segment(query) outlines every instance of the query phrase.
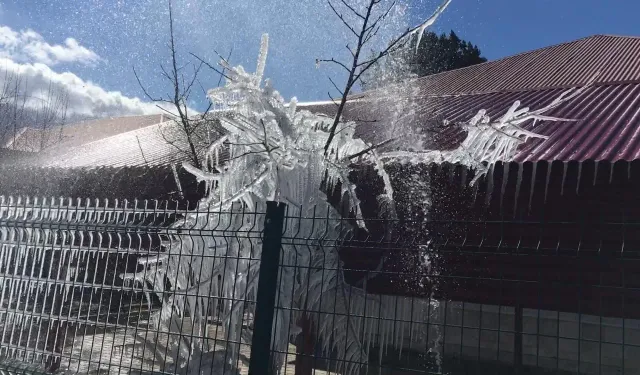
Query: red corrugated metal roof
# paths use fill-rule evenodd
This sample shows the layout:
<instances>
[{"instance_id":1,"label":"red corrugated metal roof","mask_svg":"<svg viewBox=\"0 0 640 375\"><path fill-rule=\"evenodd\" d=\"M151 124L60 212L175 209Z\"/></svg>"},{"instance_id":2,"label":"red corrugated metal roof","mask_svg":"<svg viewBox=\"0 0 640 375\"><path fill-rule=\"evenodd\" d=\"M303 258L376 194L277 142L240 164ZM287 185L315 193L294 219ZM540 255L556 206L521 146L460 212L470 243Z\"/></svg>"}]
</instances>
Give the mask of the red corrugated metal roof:
<instances>
[{"instance_id":1,"label":"red corrugated metal roof","mask_svg":"<svg viewBox=\"0 0 640 375\"><path fill-rule=\"evenodd\" d=\"M597 83L607 83L640 80L640 37L628 37L597 35L578 40L544 48L493 61L417 79L418 83L433 95L447 95L463 93L479 93L577 86L583 85L598 72Z\"/></svg>"},{"instance_id":2,"label":"red corrugated metal roof","mask_svg":"<svg viewBox=\"0 0 640 375\"><path fill-rule=\"evenodd\" d=\"M482 108L493 118L500 116L517 100L532 108L541 108L556 98L567 88L584 86L598 72L595 84L578 97L549 112L548 115L578 120L574 122L540 122L533 130L530 123L525 127L538 133L549 136L549 140L529 140L521 149L515 161L567 161L604 160L611 161L640 159L640 38L598 35L473 66L417 79L385 89L366 93L356 102L349 103L344 117L360 121L355 133L371 142L379 142L389 137L390 129L425 127L428 121L445 119L456 122L468 120ZM435 147L441 149L455 148L465 136L459 130L449 129L433 135ZM331 104L307 106L307 109L332 115L336 108Z\"/></svg>"}]
</instances>

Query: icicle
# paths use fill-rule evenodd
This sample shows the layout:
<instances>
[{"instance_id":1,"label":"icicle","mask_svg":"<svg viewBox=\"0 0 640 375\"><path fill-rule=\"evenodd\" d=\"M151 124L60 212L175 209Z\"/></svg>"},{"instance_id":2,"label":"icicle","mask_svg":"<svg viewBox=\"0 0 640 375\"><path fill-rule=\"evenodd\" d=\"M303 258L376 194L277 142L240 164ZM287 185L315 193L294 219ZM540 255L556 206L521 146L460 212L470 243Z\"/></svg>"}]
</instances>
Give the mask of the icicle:
<instances>
[{"instance_id":1,"label":"icicle","mask_svg":"<svg viewBox=\"0 0 640 375\"><path fill-rule=\"evenodd\" d=\"M582 170L583 162L579 162L578 165L578 172L576 188L576 195L580 194L579 193L579 186L580 188Z\"/></svg>"},{"instance_id":2,"label":"icicle","mask_svg":"<svg viewBox=\"0 0 640 375\"><path fill-rule=\"evenodd\" d=\"M609 182L610 186L612 184L614 172L615 162L611 161L610 164L610 171Z\"/></svg>"},{"instance_id":3,"label":"icicle","mask_svg":"<svg viewBox=\"0 0 640 375\"><path fill-rule=\"evenodd\" d=\"M445 10L451 2L451 0L445 0L435 11L427 20L420 25L415 28L409 35L417 34L418 38L416 44L416 54L422 38L424 33L427 28L434 24L437 19Z\"/></svg>"},{"instance_id":4,"label":"icicle","mask_svg":"<svg viewBox=\"0 0 640 375\"><path fill-rule=\"evenodd\" d=\"M489 170L486 178L487 180L487 189L485 199L485 205L487 208L490 204L493 191L494 181L494 167L490 165Z\"/></svg>"},{"instance_id":5,"label":"icicle","mask_svg":"<svg viewBox=\"0 0 640 375\"><path fill-rule=\"evenodd\" d=\"M538 168L538 164L539 162L535 161L537 162L533 162L533 167L531 171L531 185L529 193L529 212L531 212L531 205L533 201L533 189L535 188L536 184L536 173Z\"/></svg>"},{"instance_id":6,"label":"icicle","mask_svg":"<svg viewBox=\"0 0 640 375\"><path fill-rule=\"evenodd\" d=\"M174 177L174 181L178 190L179 195L182 199L184 196L181 183L179 177L175 163L171 163L171 167L173 176Z\"/></svg>"},{"instance_id":7,"label":"icicle","mask_svg":"<svg viewBox=\"0 0 640 375\"><path fill-rule=\"evenodd\" d=\"M447 168L448 181L451 185L453 183L455 176L456 166L454 165L448 165Z\"/></svg>"},{"instance_id":8,"label":"icicle","mask_svg":"<svg viewBox=\"0 0 640 375\"><path fill-rule=\"evenodd\" d=\"M364 340L363 344L365 348L366 353L370 353L370 348L372 340L373 340L372 335L372 329L373 321L365 316L364 318L363 318L365 322L364 326L364 335L363 333ZM368 308L367 311L369 310Z\"/></svg>"},{"instance_id":9,"label":"icicle","mask_svg":"<svg viewBox=\"0 0 640 375\"><path fill-rule=\"evenodd\" d=\"M480 183L478 182L477 182L472 185L473 191L473 202L474 204L477 202L478 196L479 187Z\"/></svg>"},{"instance_id":10,"label":"icicle","mask_svg":"<svg viewBox=\"0 0 640 375\"><path fill-rule=\"evenodd\" d=\"M500 195L500 210L502 214L503 209L504 193L505 195L506 187L508 182L510 169L510 163L506 162L504 163L503 164L503 172L501 188Z\"/></svg>"},{"instance_id":11,"label":"icicle","mask_svg":"<svg viewBox=\"0 0 640 375\"><path fill-rule=\"evenodd\" d=\"M384 325L385 327L385 322L383 319L379 326L378 335L379 348L378 352L379 360L379 366L382 367L382 362L384 347L385 338L384 334L385 332Z\"/></svg>"},{"instance_id":12,"label":"icicle","mask_svg":"<svg viewBox=\"0 0 640 375\"><path fill-rule=\"evenodd\" d=\"M295 117L296 112L297 108L298 100L296 97L292 97L289 104L289 110L288 114L291 119L294 119Z\"/></svg>"},{"instance_id":13,"label":"icicle","mask_svg":"<svg viewBox=\"0 0 640 375\"><path fill-rule=\"evenodd\" d=\"M266 65L269 43L269 37L266 33L262 35L260 50L255 76L255 85L259 87L262 81Z\"/></svg>"},{"instance_id":14,"label":"icicle","mask_svg":"<svg viewBox=\"0 0 640 375\"><path fill-rule=\"evenodd\" d=\"M393 319L392 336L389 341L390 341L390 345L397 348L399 340L399 331L398 327L399 323L398 320L399 320L398 316L399 312L398 296L393 296L392 299L393 303L390 305L394 306L393 313Z\"/></svg>"},{"instance_id":15,"label":"icicle","mask_svg":"<svg viewBox=\"0 0 640 375\"><path fill-rule=\"evenodd\" d=\"M563 165L563 171L561 185L561 196L565 195L564 194L564 189L566 178L568 166L568 162L564 160Z\"/></svg>"},{"instance_id":16,"label":"icicle","mask_svg":"<svg viewBox=\"0 0 640 375\"><path fill-rule=\"evenodd\" d=\"M629 181L631 178L631 162L627 162L627 177Z\"/></svg>"},{"instance_id":17,"label":"icicle","mask_svg":"<svg viewBox=\"0 0 640 375\"><path fill-rule=\"evenodd\" d=\"M548 165L546 178L545 187L544 201L545 205L547 203L548 191L550 180L552 168L552 164L553 163L549 162L546 164Z\"/></svg>"},{"instance_id":18,"label":"icicle","mask_svg":"<svg viewBox=\"0 0 640 375\"><path fill-rule=\"evenodd\" d=\"M400 317L401 315L400 330L400 338L398 350L399 350L399 358L402 358L402 353L404 348L404 344L405 322L407 320L405 314L406 316L406 298L402 298L401 308L401 312Z\"/></svg>"},{"instance_id":19,"label":"icicle","mask_svg":"<svg viewBox=\"0 0 640 375\"><path fill-rule=\"evenodd\" d=\"M517 209L519 200L519 196L521 188L521 185L523 177L524 164L522 163L518 163L518 170L516 186L514 201L513 212L514 219L517 215ZM533 185L533 180L532 183Z\"/></svg>"},{"instance_id":20,"label":"icicle","mask_svg":"<svg viewBox=\"0 0 640 375\"><path fill-rule=\"evenodd\" d=\"M596 185L598 172L599 166L599 161L596 160L594 165L594 169L593 186L595 186Z\"/></svg>"},{"instance_id":21,"label":"icicle","mask_svg":"<svg viewBox=\"0 0 640 375\"><path fill-rule=\"evenodd\" d=\"M383 339L383 354L387 354L388 346L388 342L391 341L389 337L392 332L390 332L390 323L388 318L390 315L389 311L387 311L391 308L387 306L385 309L385 312L383 316L384 320L383 321L383 330L384 334Z\"/></svg>"}]
</instances>

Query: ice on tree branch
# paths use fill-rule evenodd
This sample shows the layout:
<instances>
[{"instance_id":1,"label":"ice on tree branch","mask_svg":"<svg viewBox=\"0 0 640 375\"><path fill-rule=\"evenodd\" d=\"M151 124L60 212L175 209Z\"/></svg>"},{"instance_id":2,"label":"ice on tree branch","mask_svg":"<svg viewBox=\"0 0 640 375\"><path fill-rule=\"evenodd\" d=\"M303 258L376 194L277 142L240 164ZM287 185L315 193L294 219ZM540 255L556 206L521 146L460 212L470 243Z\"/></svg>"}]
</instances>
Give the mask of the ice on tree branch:
<instances>
[{"instance_id":1,"label":"ice on tree branch","mask_svg":"<svg viewBox=\"0 0 640 375\"><path fill-rule=\"evenodd\" d=\"M261 43L260 52L257 64L257 68L255 74L256 86L259 86L262 80L264 73L268 51L269 40L267 34L262 35Z\"/></svg>"},{"instance_id":2,"label":"ice on tree branch","mask_svg":"<svg viewBox=\"0 0 640 375\"><path fill-rule=\"evenodd\" d=\"M419 46L420 46L420 42L427 28L428 28L434 24L439 16L444 12L451 2L451 0L445 0L434 12L430 17L421 24L415 27L412 31L408 33L408 37L409 36L417 35L416 52Z\"/></svg>"},{"instance_id":3,"label":"ice on tree branch","mask_svg":"<svg viewBox=\"0 0 640 375\"><path fill-rule=\"evenodd\" d=\"M354 170L354 154L362 161L372 163L384 185L383 193L377 198L388 217L395 218L391 180L385 169L386 163L397 161L460 163L476 169L482 174L486 163L511 160L517 152L517 147L529 139L544 137L522 127L526 121L561 121L544 113L576 97L584 88L565 93L546 107L536 110L521 108L518 101L498 120L491 120L483 110L461 126L469 133L460 147L454 151L382 152L355 136L355 123L339 119L333 132L334 119L299 108L294 98L288 104L263 76L269 40L265 34L262 40L257 72L252 74L239 67L225 66L228 78L224 86L209 90L208 94L217 109L212 112L226 132L223 138L213 141L206 149L205 162L201 169L185 163L185 169L207 185L206 195L199 203L198 209L173 224L171 228L184 229L163 242L160 253L139 259L140 272L120 275L129 283L149 285L162 302L162 309L152 317L162 333L180 330L181 319L189 316L194 326L193 337L205 337L208 313L221 310L225 339L229 343L249 342L252 332L242 322L253 313L251 303L257 292L257 276L259 272L260 239L239 235L232 240L214 234L221 229L227 233L258 233L264 229L257 213L265 213L267 200L278 200L289 203L284 236L309 239L305 251L298 251L295 246L284 244L276 313L276 329L273 333L276 367L283 364L292 332L299 332L298 321L303 315L315 322L325 356L338 355L339 372L355 375L368 361L370 347L375 344L383 348L393 342L392 327L384 324L380 340L371 321L393 321L396 306L385 307L385 297L369 295L365 289L368 278L363 279L359 288L346 283L338 249L348 232L356 229L343 225L353 219L361 227L366 228L355 186L348 177ZM211 368L238 374L239 345L227 344L222 361L208 346L207 341L183 337L169 343L176 367L170 371L189 370L211 373ZM348 210L356 217L346 217L330 204L328 196L339 185ZM189 236L192 230L213 232L213 236ZM322 213L322 220L296 220L292 217L312 218ZM385 266L382 258L372 277L380 273ZM228 158L221 160L223 150ZM200 368L201 359L207 369ZM336 320L336 313L345 317Z\"/></svg>"}]
</instances>

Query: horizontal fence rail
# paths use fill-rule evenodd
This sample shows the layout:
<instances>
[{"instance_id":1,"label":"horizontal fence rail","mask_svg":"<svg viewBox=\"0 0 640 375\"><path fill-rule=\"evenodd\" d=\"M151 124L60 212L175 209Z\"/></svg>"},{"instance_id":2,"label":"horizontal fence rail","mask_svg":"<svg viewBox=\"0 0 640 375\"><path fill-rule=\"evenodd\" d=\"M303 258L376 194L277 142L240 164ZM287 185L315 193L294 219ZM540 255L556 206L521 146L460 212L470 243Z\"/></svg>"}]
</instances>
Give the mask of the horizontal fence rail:
<instances>
[{"instance_id":1,"label":"horizontal fence rail","mask_svg":"<svg viewBox=\"0 0 640 375\"><path fill-rule=\"evenodd\" d=\"M252 338L268 337L269 361L282 374L509 374L520 373L639 374L640 362L640 222L625 218L604 222L586 218L576 221L366 219L368 230L355 229L353 219L342 219L327 207L305 210L290 206L280 218L284 227L265 237L266 206L229 208L225 210L188 209L170 202L0 198L0 372L141 373L249 373ZM264 336L265 322L255 324L258 277L269 270L275 278L272 332ZM260 268L264 237L281 244L277 267Z\"/></svg>"}]
</instances>

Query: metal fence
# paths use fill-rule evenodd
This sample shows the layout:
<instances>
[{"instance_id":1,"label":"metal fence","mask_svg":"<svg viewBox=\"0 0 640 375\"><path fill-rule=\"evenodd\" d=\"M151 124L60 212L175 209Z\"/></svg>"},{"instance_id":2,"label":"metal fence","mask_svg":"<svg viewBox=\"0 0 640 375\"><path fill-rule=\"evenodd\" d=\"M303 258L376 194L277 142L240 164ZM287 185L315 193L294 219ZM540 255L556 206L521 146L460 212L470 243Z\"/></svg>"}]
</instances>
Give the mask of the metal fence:
<instances>
[{"instance_id":1,"label":"metal fence","mask_svg":"<svg viewBox=\"0 0 640 375\"><path fill-rule=\"evenodd\" d=\"M273 367L282 374L501 374L525 373L640 374L640 258L637 253L640 224L623 219L613 222L442 221L368 220L369 231L344 232L336 229L353 225L318 209L305 214L270 203L268 209L227 212L185 208L169 202L92 201L59 199L15 199L1 197L0 206L0 368L12 372L129 373L269 373ZM239 294L224 281L242 279L223 275L207 275L208 260L232 264L230 270L260 266L256 293ZM210 282L208 289L177 288L179 275L165 272L163 278L148 277L150 258L162 265L167 256L189 266L187 285ZM237 332L230 329L227 307L240 303L242 312ZM216 251L201 254L193 250L211 243L215 243ZM171 301L173 308L163 323L159 316ZM206 219L206 225L185 221L188 216ZM288 342L283 346L276 343L283 330ZM233 252L240 246L252 248L246 254Z\"/></svg>"}]
</instances>

